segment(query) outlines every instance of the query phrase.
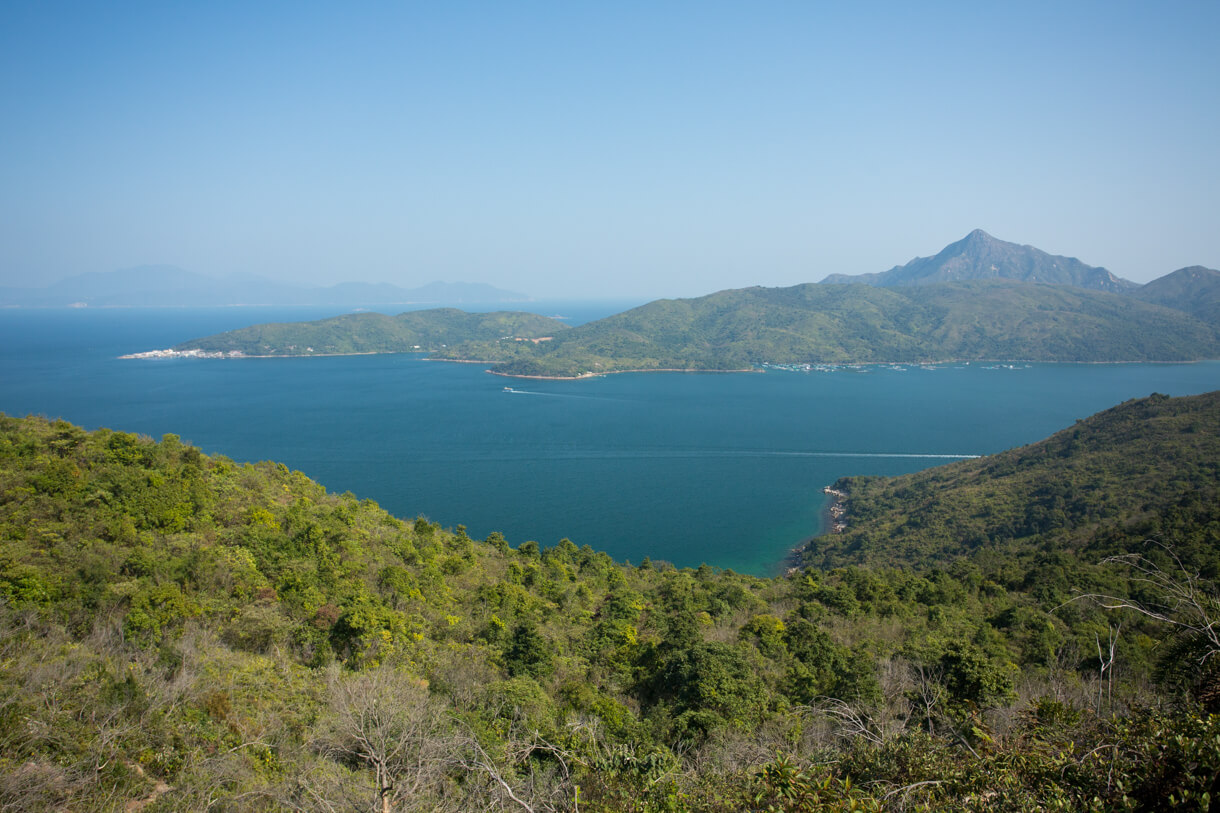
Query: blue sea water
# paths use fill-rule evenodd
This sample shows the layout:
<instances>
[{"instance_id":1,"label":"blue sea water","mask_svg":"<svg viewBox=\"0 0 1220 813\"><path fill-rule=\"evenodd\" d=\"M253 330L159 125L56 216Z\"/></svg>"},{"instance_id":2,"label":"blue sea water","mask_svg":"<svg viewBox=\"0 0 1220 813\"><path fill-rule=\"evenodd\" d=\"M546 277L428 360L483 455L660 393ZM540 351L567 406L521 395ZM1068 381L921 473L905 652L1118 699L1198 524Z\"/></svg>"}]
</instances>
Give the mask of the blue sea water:
<instances>
[{"instance_id":1,"label":"blue sea water","mask_svg":"<svg viewBox=\"0 0 1220 813\"><path fill-rule=\"evenodd\" d=\"M623 374L579 381L514 380L485 374L481 365L433 363L411 354L295 359L191 359L121 360L116 357L258 322L322 318L335 310L291 308L0 310L0 412L61 417L89 428L104 426L156 436L172 432L205 450L241 461L275 459L318 480L331 490L373 499L398 516L424 515L447 526L464 524L475 538L499 530L515 545L532 538L546 547L565 537L635 563L646 556L684 566L704 563L757 574L774 573L790 548L820 529L824 487L843 475L903 473L1032 442L1123 400L1159 392L1181 396L1220 388L1220 364L965 365L747 374ZM531 309L580 323L639 303L534 303Z\"/></svg>"}]
</instances>

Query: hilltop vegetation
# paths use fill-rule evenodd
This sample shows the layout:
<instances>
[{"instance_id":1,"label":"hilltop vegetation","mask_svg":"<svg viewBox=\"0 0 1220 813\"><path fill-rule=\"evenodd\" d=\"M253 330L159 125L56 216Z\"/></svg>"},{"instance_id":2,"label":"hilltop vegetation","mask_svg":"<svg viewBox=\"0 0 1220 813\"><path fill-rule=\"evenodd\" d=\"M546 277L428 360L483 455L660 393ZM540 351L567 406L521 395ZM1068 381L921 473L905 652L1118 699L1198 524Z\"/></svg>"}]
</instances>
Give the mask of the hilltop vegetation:
<instances>
[{"instance_id":1,"label":"hilltop vegetation","mask_svg":"<svg viewBox=\"0 0 1220 813\"><path fill-rule=\"evenodd\" d=\"M239 353L250 356L289 356L432 351L463 341L491 341L550 336L569 327L558 320L522 312L468 313L454 308L408 311L395 316L372 312L349 314L311 322L261 324L186 342L173 347L178 351L199 350L207 352Z\"/></svg>"},{"instance_id":2,"label":"hilltop vegetation","mask_svg":"<svg viewBox=\"0 0 1220 813\"><path fill-rule=\"evenodd\" d=\"M327 353L429 351L434 359L492 361L496 373L521 376L572 377L631 370L749 370L764 364L886 363L973 360L1105 362L1122 361L1180 361L1220 357L1220 284L1210 269L1183 269L1142 287L1077 260L1002 241L976 230L931 258L919 258L880 274L830 275L820 284L728 290L695 299L661 300L566 331L561 323L524 314L473 315L447 310L408 313L395 317L367 314L293 325L262 325L180 344L174 350L236 351L249 355L308 355ZM521 341L546 336L554 341Z\"/></svg>"},{"instance_id":3,"label":"hilltop vegetation","mask_svg":"<svg viewBox=\"0 0 1220 813\"><path fill-rule=\"evenodd\" d=\"M434 358L473 358L503 362L494 369L505 374L567 376L621 370L739 370L766 363L851 363L962 360L1112 361L1176 361L1220 356L1220 339L1215 328L1181 312L1114 294L1071 287L999 281L979 281L896 288L849 285L806 284L787 288L750 288L721 292L695 299L657 301L568 331L548 343L528 346L504 342L467 342L434 354Z\"/></svg>"},{"instance_id":4,"label":"hilltop vegetation","mask_svg":"<svg viewBox=\"0 0 1220 813\"><path fill-rule=\"evenodd\" d=\"M3 809L143 810L474 810L1156 809L1199 806L1220 789L1220 728L1211 662L1183 656L1209 644L1138 613L1108 611L1080 594L1134 595L1150 607L1167 597L1129 568L1092 559L1091 554L1131 553L1195 588L1194 604L1215 619L1217 439L1220 404L1214 395L1184 399L1157 397L1123 405L1027 449L942 470L943 483L849 482L851 529L823 554L836 566L765 581L709 567L681 571L659 562L628 566L566 540L548 548L440 528L424 518L403 521L352 495L332 495L303 475L273 463L243 464L204 454L169 434L159 442L107 429L89 433L64 422L0 417L0 802ZM954 541L981 512L988 541L962 547ZM1145 532L1174 547L1187 570L1143 541ZM998 536L1030 501L1027 514L1040 525ZM906 544L923 546L919 565L898 567ZM881 523L876 539L862 535L871 516Z\"/></svg>"},{"instance_id":5,"label":"hilltop vegetation","mask_svg":"<svg viewBox=\"0 0 1220 813\"><path fill-rule=\"evenodd\" d=\"M377 313L352 314L314 322L258 325L180 344L174 350L291 356L353 353L427 351L433 359L486 361L506 375L569 377L626 370L748 370L763 364L906 362L957 360L1108 361L1176 361L1220 357L1220 337L1217 327L1180 311L1116 294L1071 287L993 280L893 288L853 285L806 284L787 288L750 288L720 292L696 299L662 300L571 329L557 320L525 313L472 314L452 309L407 312L393 317Z\"/></svg>"},{"instance_id":6,"label":"hilltop vegetation","mask_svg":"<svg viewBox=\"0 0 1220 813\"><path fill-rule=\"evenodd\" d=\"M1220 326L1220 271L1200 266L1193 266L1175 271L1149 283L1133 293L1136 298L1180 310L1214 326Z\"/></svg>"}]
</instances>

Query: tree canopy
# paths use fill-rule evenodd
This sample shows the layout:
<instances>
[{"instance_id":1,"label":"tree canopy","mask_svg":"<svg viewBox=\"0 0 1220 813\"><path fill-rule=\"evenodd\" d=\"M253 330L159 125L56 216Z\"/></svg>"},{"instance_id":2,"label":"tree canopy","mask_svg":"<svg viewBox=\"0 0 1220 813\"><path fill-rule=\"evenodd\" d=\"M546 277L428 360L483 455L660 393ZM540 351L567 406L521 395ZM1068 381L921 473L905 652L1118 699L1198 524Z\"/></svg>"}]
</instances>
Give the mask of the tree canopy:
<instances>
[{"instance_id":1,"label":"tree canopy","mask_svg":"<svg viewBox=\"0 0 1220 813\"><path fill-rule=\"evenodd\" d=\"M1217 443L1220 397L1214 395L1132 401L1022 450L901 479L847 482L849 531L814 542L806 568L772 580L652 562L633 567L571 542L511 544L497 533L481 541L421 518L402 520L351 494L337 495L277 463L240 464L184 444L35 418L0 417L0 805L14 810L707 810L1162 808L1202 806L1220 774L1220 701L1202 640L1172 599L1174 586L1188 586L1205 616L1215 620ZM1150 582L1138 562L1153 563L1167 581Z\"/></svg>"}]
</instances>

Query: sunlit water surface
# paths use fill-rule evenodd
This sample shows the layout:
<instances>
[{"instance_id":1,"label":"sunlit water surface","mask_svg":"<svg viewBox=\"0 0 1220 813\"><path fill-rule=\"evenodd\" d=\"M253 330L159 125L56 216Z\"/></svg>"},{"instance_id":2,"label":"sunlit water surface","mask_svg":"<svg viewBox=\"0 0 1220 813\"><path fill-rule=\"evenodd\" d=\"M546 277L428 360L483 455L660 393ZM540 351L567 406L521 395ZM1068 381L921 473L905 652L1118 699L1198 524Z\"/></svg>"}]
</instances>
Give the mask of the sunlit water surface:
<instances>
[{"instance_id":1,"label":"sunlit water surface","mask_svg":"<svg viewBox=\"0 0 1220 813\"><path fill-rule=\"evenodd\" d=\"M193 310L0 310L0 412L61 417L89 428L104 426L158 437L170 431L205 450L243 461L274 459L304 472L331 490L371 498L398 516L424 515L449 527L463 523L476 538L498 529L515 545L530 538L548 546L564 537L636 563L646 556L684 566L706 563L758 574L774 573L791 547L820 529L824 486L847 474L900 474L1035 441L1109 406L1154 392L1181 395L1220 389L1220 364L973 365L745 374L626 374L579 381L517 380L488 375L477 365L430 362L412 354L295 359L197 360L120 360L116 357L258 322L319 318L336 312L320 308L222 308ZM568 316L574 324L617 311L630 303L541 303L531 310Z\"/></svg>"}]
</instances>

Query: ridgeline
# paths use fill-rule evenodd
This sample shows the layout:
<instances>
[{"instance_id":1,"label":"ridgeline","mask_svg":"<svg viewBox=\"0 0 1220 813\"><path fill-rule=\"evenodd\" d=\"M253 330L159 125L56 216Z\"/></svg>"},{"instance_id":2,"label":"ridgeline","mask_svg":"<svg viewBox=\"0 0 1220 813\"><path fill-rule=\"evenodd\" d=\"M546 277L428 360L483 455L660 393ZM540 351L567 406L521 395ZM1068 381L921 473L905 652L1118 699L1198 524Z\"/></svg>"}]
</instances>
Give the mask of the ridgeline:
<instances>
[{"instance_id":1,"label":"ridgeline","mask_svg":"<svg viewBox=\"0 0 1220 813\"><path fill-rule=\"evenodd\" d=\"M916 569L948 565L961 559L1019 561L1030 574L1041 570L1036 561L1049 555L1090 562L1137 549L1146 539L1172 540L1179 552L1204 565L1209 577L1220 573L1220 392L1186 398L1158 395L1125 403L1064 429L1043 441L979 459L961 461L898 477L854 477L838 480L833 489L844 493L846 531L818 538L805 550L805 564L826 569L845 565L898 566ZM1060 579L1038 584L1042 591Z\"/></svg>"},{"instance_id":2,"label":"ridgeline","mask_svg":"<svg viewBox=\"0 0 1220 813\"><path fill-rule=\"evenodd\" d=\"M896 288L850 285L805 284L788 288L745 288L687 300L663 300L569 330L542 345L470 341L433 353L433 358L494 360L500 362L493 370L504 374L564 377L628 370L743 370L766 364L923 362L974 360L1084 362L1181 361L1220 357L1220 335L1215 327L1185 313L1118 294L1065 286L1002 281L974 281Z\"/></svg>"},{"instance_id":3,"label":"ridgeline","mask_svg":"<svg viewBox=\"0 0 1220 813\"><path fill-rule=\"evenodd\" d=\"M728 290L693 299L661 300L568 330L562 323L526 314L465 314L452 310L420 311L398 315L362 314L309 323L261 325L179 344L174 350L234 355L299 355L425 351L434 359L491 362L493 372L511 376L573 378L623 371L741 371L771 364L917 363L951 361L1165 362L1220 358L1220 273L1200 266L1177 271L1142 287L1072 258L1053 256L1032 247L1008 243L976 230L931 258L919 258L880 274L830 276L820 284Z\"/></svg>"},{"instance_id":4,"label":"ridgeline","mask_svg":"<svg viewBox=\"0 0 1220 813\"><path fill-rule=\"evenodd\" d=\"M884 287L917 285L987 279L1004 279L1035 283L1063 285L1119 293L1138 289L1138 284L1117 277L1104 268L1090 266L1075 258L1048 254L1030 245L1020 245L996 239L980 229L975 229L964 238L948 245L935 256L916 258L906 264L881 273L854 275L831 274L822 282L836 284L862 283Z\"/></svg>"}]
</instances>

